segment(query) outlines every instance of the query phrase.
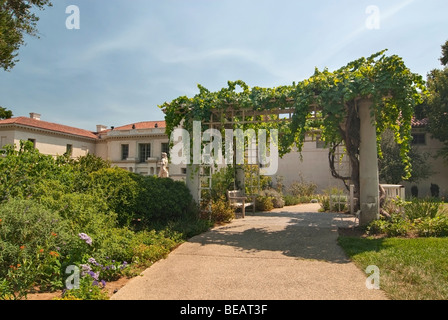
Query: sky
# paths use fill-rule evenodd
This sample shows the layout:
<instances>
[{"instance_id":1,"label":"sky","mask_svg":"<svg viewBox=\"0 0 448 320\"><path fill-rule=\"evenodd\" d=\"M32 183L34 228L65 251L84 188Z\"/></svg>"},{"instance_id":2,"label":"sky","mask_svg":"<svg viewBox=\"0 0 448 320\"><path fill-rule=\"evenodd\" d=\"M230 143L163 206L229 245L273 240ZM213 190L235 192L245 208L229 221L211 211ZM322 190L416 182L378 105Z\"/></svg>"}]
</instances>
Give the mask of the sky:
<instances>
[{"instance_id":1,"label":"sky","mask_svg":"<svg viewBox=\"0 0 448 320\"><path fill-rule=\"evenodd\" d=\"M29 116L30 112L40 113L43 120L95 131L96 125L117 126L143 121L157 121L165 119L159 106L180 96L195 96L199 83L213 92L227 86L227 81L243 80L251 87L275 87L301 81L310 77L316 68L335 70L354 60L388 48L388 55L398 54L412 72L420 74L425 78L429 70L440 69L441 45L448 41L448 1L440 0L251 0L53 0L53 6L37 12L40 18L38 24L39 38L26 37L26 45L19 49L19 61L9 73L0 68L0 106L12 110L15 116ZM70 10L75 5L79 13ZM73 28L78 21L80 28Z\"/></svg>"}]
</instances>

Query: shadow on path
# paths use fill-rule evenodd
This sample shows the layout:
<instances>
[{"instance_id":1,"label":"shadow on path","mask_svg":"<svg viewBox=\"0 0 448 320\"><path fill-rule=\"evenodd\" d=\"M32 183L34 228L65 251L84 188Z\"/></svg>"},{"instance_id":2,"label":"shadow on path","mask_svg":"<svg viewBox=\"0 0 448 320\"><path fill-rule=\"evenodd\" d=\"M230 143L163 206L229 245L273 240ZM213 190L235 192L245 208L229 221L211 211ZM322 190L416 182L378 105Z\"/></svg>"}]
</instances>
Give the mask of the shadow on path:
<instances>
[{"instance_id":1,"label":"shadow on path","mask_svg":"<svg viewBox=\"0 0 448 320\"><path fill-rule=\"evenodd\" d=\"M299 259L309 259L322 260L334 263L347 263L351 262L337 243L339 226L347 227L353 225L353 217L343 214L308 212L292 212L283 210L272 212L263 212L247 215L245 219L237 219L228 225L214 229L202 235L192 238L189 242L205 245L219 245L230 246L241 253L248 254L262 258L284 258L289 257Z\"/></svg>"}]
</instances>

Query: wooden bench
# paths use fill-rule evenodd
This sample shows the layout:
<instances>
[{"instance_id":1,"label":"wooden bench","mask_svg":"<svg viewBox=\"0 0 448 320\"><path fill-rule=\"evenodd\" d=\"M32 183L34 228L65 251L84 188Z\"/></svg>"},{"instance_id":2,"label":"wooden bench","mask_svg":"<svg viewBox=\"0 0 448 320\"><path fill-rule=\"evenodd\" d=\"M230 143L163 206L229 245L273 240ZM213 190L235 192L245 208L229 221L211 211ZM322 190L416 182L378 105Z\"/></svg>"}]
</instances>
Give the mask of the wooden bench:
<instances>
[{"instance_id":1,"label":"wooden bench","mask_svg":"<svg viewBox=\"0 0 448 320\"><path fill-rule=\"evenodd\" d=\"M227 191L227 196L230 206L231 206L237 209L241 209L243 219L245 217L245 213L246 207L252 206L253 207L253 211L255 214L255 201L256 195L247 195L242 192L242 190L234 190L230 191L231 190Z\"/></svg>"}]
</instances>

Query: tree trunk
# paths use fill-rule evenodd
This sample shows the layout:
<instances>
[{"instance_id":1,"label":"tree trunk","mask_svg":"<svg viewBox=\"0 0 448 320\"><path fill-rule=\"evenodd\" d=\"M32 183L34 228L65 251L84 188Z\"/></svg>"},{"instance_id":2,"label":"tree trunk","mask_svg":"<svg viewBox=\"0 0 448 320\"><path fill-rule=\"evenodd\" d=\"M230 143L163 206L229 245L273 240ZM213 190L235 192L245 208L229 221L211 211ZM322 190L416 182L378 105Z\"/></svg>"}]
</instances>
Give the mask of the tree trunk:
<instances>
[{"instance_id":1,"label":"tree trunk","mask_svg":"<svg viewBox=\"0 0 448 320\"><path fill-rule=\"evenodd\" d=\"M354 196L355 200L354 211L358 211L360 208L359 200L360 196L360 187L359 164L360 131L360 120L358 116L354 101L351 101L346 104L346 109L347 115L344 122L339 127L339 132L346 149L347 155L349 158L351 169L350 177L341 176L335 169L335 152L340 144L336 144L331 147L329 153L329 160L332 176L343 181L348 191L351 183L354 185Z\"/></svg>"}]
</instances>

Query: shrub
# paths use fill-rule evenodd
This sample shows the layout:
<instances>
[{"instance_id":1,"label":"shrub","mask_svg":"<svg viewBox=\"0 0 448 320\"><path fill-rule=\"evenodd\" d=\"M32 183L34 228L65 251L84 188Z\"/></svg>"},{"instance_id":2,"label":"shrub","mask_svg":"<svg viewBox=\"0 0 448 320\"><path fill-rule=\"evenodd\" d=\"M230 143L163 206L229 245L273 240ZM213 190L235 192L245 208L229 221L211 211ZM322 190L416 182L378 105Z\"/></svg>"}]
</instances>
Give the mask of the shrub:
<instances>
[{"instance_id":1,"label":"shrub","mask_svg":"<svg viewBox=\"0 0 448 320\"><path fill-rule=\"evenodd\" d=\"M438 200L434 198L426 198L424 199L414 198L409 202L405 203L404 207L406 216L412 221L418 218L424 218L428 217L431 218L435 218L441 209L442 203Z\"/></svg>"},{"instance_id":2,"label":"shrub","mask_svg":"<svg viewBox=\"0 0 448 320\"><path fill-rule=\"evenodd\" d=\"M90 174L89 193L101 199L105 200L110 210L117 213L117 217L118 223L122 226L129 226L131 222L134 218L134 214L136 207L139 194L139 185L133 178L134 174L119 168L115 167L113 168L103 168ZM152 198L153 201L158 198Z\"/></svg>"},{"instance_id":3,"label":"shrub","mask_svg":"<svg viewBox=\"0 0 448 320\"><path fill-rule=\"evenodd\" d=\"M319 202L321 205L321 210L325 212L331 211L334 212L340 212L348 210L347 200L347 196L345 195L344 191L338 188L332 188L330 189L324 190L324 195L319 196Z\"/></svg>"},{"instance_id":4,"label":"shrub","mask_svg":"<svg viewBox=\"0 0 448 320\"><path fill-rule=\"evenodd\" d=\"M268 196L257 196L256 199L256 209L259 211L271 211L274 207L273 202L273 198Z\"/></svg>"},{"instance_id":5,"label":"shrub","mask_svg":"<svg viewBox=\"0 0 448 320\"><path fill-rule=\"evenodd\" d=\"M283 208L285 204L285 202L282 196L277 190L273 189L266 189L262 191L261 191L259 195L263 197L270 197L274 208Z\"/></svg>"},{"instance_id":6,"label":"shrub","mask_svg":"<svg viewBox=\"0 0 448 320\"><path fill-rule=\"evenodd\" d=\"M211 206L211 220L215 223L227 223L231 221L235 218L235 209L229 205L228 201L223 197L222 197L217 200L213 200Z\"/></svg>"},{"instance_id":7,"label":"shrub","mask_svg":"<svg viewBox=\"0 0 448 320\"><path fill-rule=\"evenodd\" d=\"M441 215L433 218L417 218L414 222L416 232L419 236L426 237L444 237L448 236L448 217L445 215Z\"/></svg>"},{"instance_id":8,"label":"shrub","mask_svg":"<svg viewBox=\"0 0 448 320\"><path fill-rule=\"evenodd\" d=\"M150 176L134 176L134 179L138 182L140 190L137 202L137 213L136 217L140 218L147 223L156 220L164 222L181 218L187 215L193 200L190 192L185 183L181 181L177 181L167 178L161 178Z\"/></svg>"},{"instance_id":9,"label":"shrub","mask_svg":"<svg viewBox=\"0 0 448 320\"><path fill-rule=\"evenodd\" d=\"M302 177L300 181L296 181L291 184L288 189L288 193L295 196L310 196L314 195L317 188L317 184L310 182L305 182Z\"/></svg>"},{"instance_id":10,"label":"shrub","mask_svg":"<svg viewBox=\"0 0 448 320\"><path fill-rule=\"evenodd\" d=\"M61 255L65 254L74 240L68 232L68 225L58 214L49 210L32 200L20 200L16 199L0 205L0 277L4 279L2 286L3 295L5 295L5 288L9 288L12 295L18 294L18 296L26 295L26 291L35 285L45 288L49 286L56 288L62 287L60 261Z\"/></svg>"},{"instance_id":11,"label":"shrub","mask_svg":"<svg viewBox=\"0 0 448 320\"><path fill-rule=\"evenodd\" d=\"M384 234L391 237L401 236L405 236L409 234L412 230L412 225L410 221L406 219L404 219L401 215L397 214L393 214L390 220L381 219L373 221L367 228L367 234Z\"/></svg>"},{"instance_id":12,"label":"shrub","mask_svg":"<svg viewBox=\"0 0 448 320\"><path fill-rule=\"evenodd\" d=\"M283 197L285 205L286 206L291 206L296 205L300 203L301 203L301 201L300 197L291 195L284 195Z\"/></svg>"}]
</instances>

